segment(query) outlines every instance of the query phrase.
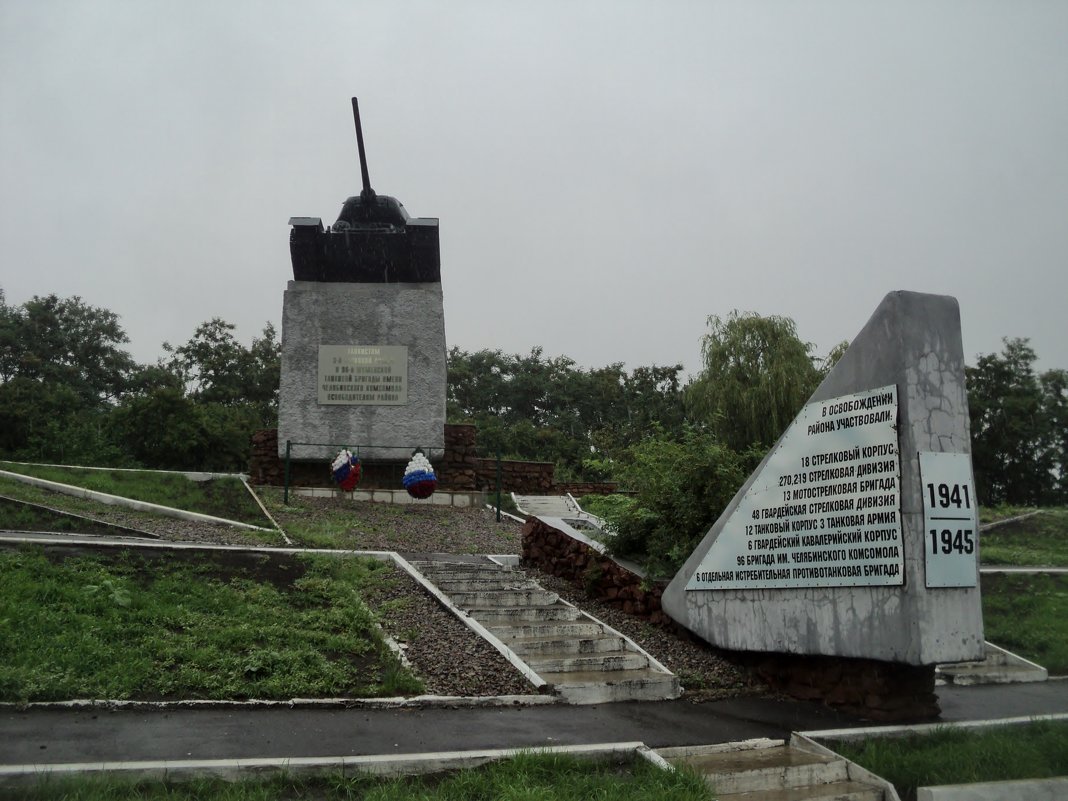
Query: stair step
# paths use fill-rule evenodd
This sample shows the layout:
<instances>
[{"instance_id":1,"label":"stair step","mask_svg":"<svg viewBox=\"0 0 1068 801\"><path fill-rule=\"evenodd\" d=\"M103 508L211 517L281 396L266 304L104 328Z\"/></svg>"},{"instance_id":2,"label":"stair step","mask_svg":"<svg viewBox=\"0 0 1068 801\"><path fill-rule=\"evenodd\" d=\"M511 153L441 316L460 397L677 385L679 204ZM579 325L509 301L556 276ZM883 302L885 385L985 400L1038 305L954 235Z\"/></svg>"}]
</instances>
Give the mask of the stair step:
<instances>
[{"instance_id":1,"label":"stair step","mask_svg":"<svg viewBox=\"0 0 1068 801\"><path fill-rule=\"evenodd\" d=\"M508 625L504 623L494 623L490 627L494 634L504 642L510 643L526 640L536 640L577 637L588 638L603 634L603 626L588 620L584 620L535 623L519 621L514 625Z\"/></svg>"},{"instance_id":2,"label":"stair step","mask_svg":"<svg viewBox=\"0 0 1068 801\"><path fill-rule=\"evenodd\" d=\"M848 781L847 763L842 759L809 753L787 746L772 747L667 758L674 764L686 764L704 776L720 795L775 790ZM548 681L552 680L547 676L543 676Z\"/></svg>"},{"instance_id":3,"label":"stair step","mask_svg":"<svg viewBox=\"0 0 1068 801\"><path fill-rule=\"evenodd\" d=\"M579 619L581 614L577 608L567 605L537 606L483 607L473 607L466 610L470 615L481 622L496 624L516 621L534 623L556 621L573 621Z\"/></svg>"},{"instance_id":4,"label":"stair step","mask_svg":"<svg viewBox=\"0 0 1068 801\"><path fill-rule=\"evenodd\" d=\"M534 658L541 655L560 654L594 654L627 650L627 643L622 637L606 635L602 636L584 637L579 632L571 636L532 638L510 638L509 644L513 651L522 656Z\"/></svg>"},{"instance_id":5,"label":"stair step","mask_svg":"<svg viewBox=\"0 0 1068 801\"><path fill-rule=\"evenodd\" d=\"M521 580L525 578L525 574L520 571L502 567L490 568L477 568L467 567L460 569L413 565L418 571L433 581L468 581L491 580Z\"/></svg>"},{"instance_id":6,"label":"stair step","mask_svg":"<svg viewBox=\"0 0 1068 801\"><path fill-rule=\"evenodd\" d=\"M998 684L1011 683L1041 682L1048 680L1048 670L1002 648L990 642L985 642L985 659L975 661L936 665L936 678L948 683L959 685Z\"/></svg>"},{"instance_id":7,"label":"stair step","mask_svg":"<svg viewBox=\"0 0 1068 801\"><path fill-rule=\"evenodd\" d=\"M455 592L471 592L540 589L539 585L532 580L519 577L501 577L490 579L436 579L432 582L441 590L447 594Z\"/></svg>"},{"instance_id":8,"label":"stair step","mask_svg":"<svg viewBox=\"0 0 1068 801\"><path fill-rule=\"evenodd\" d=\"M737 793L717 794L718 801L884 801L884 792L879 787L851 781L844 781L816 785Z\"/></svg>"},{"instance_id":9,"label":"stair step","mask_svg":"<svg viewBox=\"0 0 1068 801\"><path fill-rule=\"evenodd\" d=\"M981 662L939 666L937 675L948 683L965 686L985 684L1040 682L1048 679L1047 671L1026 666L989 664Z\"/></svg>"},{"instance_id":10,"label":"stair step","mask_svg":"<svg viewBox=\"0 0 1068 801\"><path fill-rule=\"evenodd\" d=\"M567 673L602 673L647 668L650 663L645 655L632 651L626 652L571 656L554 654L527 658L527 662L539 675Z\"/></svg>"},{"instance_id":11,"label":"stair step","mask_svg":"<svg viewBox=\"0 0 1068 801\"><path fill-rule=\"evenodd\" d=\"M681 691L677 677L672 674L649 668L611 671L538 672L540 676L551 685L556 693L571 704L592 704L628 700L660 700L677 698Z\"/></svg>"},{"instance_id":12,"label":"stair step","mask_svg":"<svg viewBox=\"0 0 1068 801\"><path fill-rule=\"evenodd\" d=\"M621 636L586 616L577 608L561 601L556 593L545 590L521 571L487 564L451 563L416 560L411 563L457 606L489 629L527 663L533 671L553 685L556 693L569 703L599 703L630 700L658 700L676 698L681 692L677 676L651 668L649 659Z\"/></svg>"},{"instance_id":13,"label":"stair step","mask_svg":"<svg viewBox=\"0 0 1068 801\"><path fill-rule=\"evenodd\" d=\"M524 607L551 606L559 600L559 595L539 588L530 590L510 590L496 591L447 593L454 604L462 608L488 608L499 607L503 608Z\"/></svg>"}]
</instances>

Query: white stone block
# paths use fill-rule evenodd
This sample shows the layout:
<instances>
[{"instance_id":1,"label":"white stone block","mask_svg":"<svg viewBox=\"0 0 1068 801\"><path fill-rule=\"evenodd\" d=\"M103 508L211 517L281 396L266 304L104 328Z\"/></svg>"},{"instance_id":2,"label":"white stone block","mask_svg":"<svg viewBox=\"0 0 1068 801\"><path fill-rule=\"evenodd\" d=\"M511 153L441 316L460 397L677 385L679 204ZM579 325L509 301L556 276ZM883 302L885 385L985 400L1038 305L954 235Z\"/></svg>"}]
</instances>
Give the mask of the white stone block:
<instances>
[{"instance_id":1,"label":"white stone block","mask_svg":"<svg viewBox=\"0 0 1068 801\"><path fill-rule=\"evenodd\" d=\"M281 369L278 436L280 458L285 456L286 441L329 445L293 445L292 459L330 461L343 445L358 451L361 459L407 461L415 447L422 447L430 459L439 458L444 448L446 380L446 351L441 283L329 283L290 281L284 297L281 345ZM400 405L328 405L319 403L319 346L402 346L407 348L407 403Z\"/></svg>"}]
</instances>

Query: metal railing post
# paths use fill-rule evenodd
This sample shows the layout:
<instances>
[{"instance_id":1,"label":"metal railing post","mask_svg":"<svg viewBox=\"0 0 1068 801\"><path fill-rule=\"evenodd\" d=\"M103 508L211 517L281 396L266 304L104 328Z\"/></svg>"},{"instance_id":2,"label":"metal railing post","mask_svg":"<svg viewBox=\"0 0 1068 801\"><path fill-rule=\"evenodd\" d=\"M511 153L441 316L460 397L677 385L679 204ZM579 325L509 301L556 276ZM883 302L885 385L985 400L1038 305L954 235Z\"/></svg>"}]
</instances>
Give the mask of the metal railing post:
<instances>
[{"instance_id":1,"label":"metal railing post","mask_svg":"<svg viewBox=\"0 0 1068 801\"><path fill-rule=\"evenodd\" d=\"M288 506L289 500L289 490L291 474L291 440L287 440L286 443L285 468L284 489L284 504Z\"/></svg>"},{"instance_id":2,"label":"metal railing post","mask_svg":"<svg viewBox=\"0 0 1068 801\"><path fill-rule=\"evenodd\" d=\"M496 452L496 522L501 522L501 504L502 476L501 453L499 446Z\"/></svg>"}]
</instances>

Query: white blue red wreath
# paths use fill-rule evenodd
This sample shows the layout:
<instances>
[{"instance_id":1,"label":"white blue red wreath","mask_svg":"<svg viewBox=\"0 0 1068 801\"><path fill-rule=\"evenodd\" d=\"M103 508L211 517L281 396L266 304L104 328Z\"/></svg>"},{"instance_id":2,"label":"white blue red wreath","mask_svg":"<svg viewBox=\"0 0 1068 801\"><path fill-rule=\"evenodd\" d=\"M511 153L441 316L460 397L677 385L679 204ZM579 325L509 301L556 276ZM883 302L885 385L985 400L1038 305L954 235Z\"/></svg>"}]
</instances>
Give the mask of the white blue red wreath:
<instances>
[{"instance_id":1,"label":"white blue red wreath","mask_svg":"<svg viewBox=\"0 0 1068 801\"><path fill-rule=\"evenodd\" d=\"M331 471L333 479L344 492L352 491L359 482L362 470L359 458L346 449L342 449L331 465Z\"/></svg>"},{"instance_id":2,"label":"white blue red wreath","mask_svg":"<svg viewBox=\"0 0 1068 801\"><path fill-rule=\"evenodd\" d=\"M413 498L424 499L430 497L436 489L437 481L435 473L426 456L421 452L417 451L407 465L402 481L404 487Z\"/></svg>"}]
</instances>

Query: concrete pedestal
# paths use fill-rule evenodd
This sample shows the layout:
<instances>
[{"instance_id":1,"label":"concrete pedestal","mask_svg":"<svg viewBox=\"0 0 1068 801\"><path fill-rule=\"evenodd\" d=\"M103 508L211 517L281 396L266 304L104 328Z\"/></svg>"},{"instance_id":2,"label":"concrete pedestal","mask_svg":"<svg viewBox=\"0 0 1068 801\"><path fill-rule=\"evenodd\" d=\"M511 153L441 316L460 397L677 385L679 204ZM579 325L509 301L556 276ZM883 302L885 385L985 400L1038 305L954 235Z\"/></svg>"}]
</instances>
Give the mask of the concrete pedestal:
<instances>
[{"instance_id":1,"label":"concrete pedestal","mask_svg":"<svg viewBox=\"0 0 1068 801\"><path fill-rule=\"evenodd\" d=\"M443 453L447 372L442 287L440 283L337 283L290 281L284 296L278 441L279 457L285 457L286 440L315 445L293 445L291 457L298 460L330 461L344 445L359 453L361 459L407 461L413 449L420 446L433 461ZM405 403L397 405L362 403L321 404L320 346L381 347L406 347Z\"/></svg>"}]
</instances>

